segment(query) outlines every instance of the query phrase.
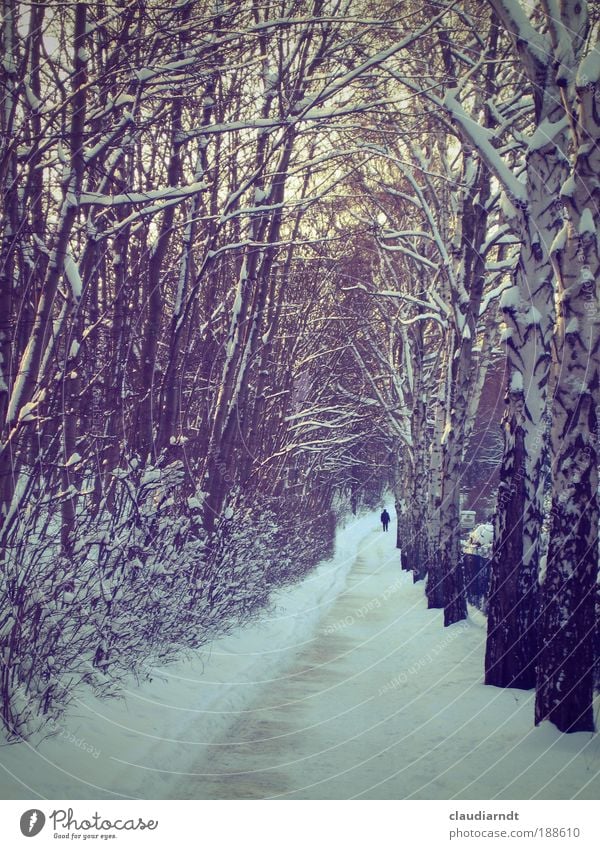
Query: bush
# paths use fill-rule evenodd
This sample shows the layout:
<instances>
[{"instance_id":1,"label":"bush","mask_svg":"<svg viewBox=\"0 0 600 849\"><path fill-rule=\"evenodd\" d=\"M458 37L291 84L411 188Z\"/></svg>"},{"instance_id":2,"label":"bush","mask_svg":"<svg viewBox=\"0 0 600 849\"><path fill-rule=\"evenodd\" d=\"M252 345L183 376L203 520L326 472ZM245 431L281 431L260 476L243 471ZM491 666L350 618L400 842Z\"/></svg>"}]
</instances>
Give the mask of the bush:
<instances>
[{"instance_id":1,"label":"bush","mask_svg":"<svg viewBox=\"0 0 600 849\"><path fill-rule=\"evenodd\" d=\"M196 649L233 627L252 619L266 606L273 587L295 581L332 552L335 518L329 510L298 528L299 503L256 498L250 503L238 494L226 510L209 545L201 525L202 494L186 499L182 494L183 469L180 463L142 467L134 458L115 472L110 511L105 501L94 511L81 496L72 551L68 558L61 554L58 499L43 500L20 516L10 545L5 547L5 567L0 578L0 694L4 723L11 738L26 738L42 729L50 719L56 721L81 684L89 685L100 696L115 694L127 675L145 676L154 664L170 662L183 651Z\"/></svg>"}]
</instances>

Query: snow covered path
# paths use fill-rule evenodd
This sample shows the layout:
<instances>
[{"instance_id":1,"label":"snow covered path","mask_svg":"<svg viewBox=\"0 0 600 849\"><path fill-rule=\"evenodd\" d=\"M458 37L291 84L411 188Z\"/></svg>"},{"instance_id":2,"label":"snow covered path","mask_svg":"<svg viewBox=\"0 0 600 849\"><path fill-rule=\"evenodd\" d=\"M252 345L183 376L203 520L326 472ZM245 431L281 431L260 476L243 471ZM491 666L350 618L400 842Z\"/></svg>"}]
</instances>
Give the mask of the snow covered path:
<instances>
[{"instance_id":1,"label":"snow covered path","mask_svg":"<svg viewBox=\"0 0 600 849\"><path fill-rule=\"evenodd\" d=\"M600 735L562 735L549 725L533 729L533 693L482 686L485 621L476 611L469 621L443 629L441 611L427 611L423 586L401 571L394 533L382 534L376 514L355 520L338 533L335 558L319 566L302 583L276 591L273 611L265 612L257 623L214 642L205 652L154 672L153 680L127 689L124 700L98 700L84 690L50 740L0 747L0 798L80 799L85 798L337 798L598 798L600 794Z\"/></svg>"},{"instance_id":2,"label":"snow covered path","mask_svg":"<svg viewBox=\"0 0 600 849\"><path fill-rule=\"evenodd\" d=\"M322 619L318 631L282 675L264 684L257 697L223 738L217 740L174 787L173 798L533 798L599 798L600 749L598 739L586 734L562 736L550 726L533 729L533 694L515 690L503 691L481 685L485 631L483 618L443 629L440 611L426 611L422 584L413 586L411 576L400 571L392 533L370 532L364 539L344 591Z\"/></svg>"}]
</instances>

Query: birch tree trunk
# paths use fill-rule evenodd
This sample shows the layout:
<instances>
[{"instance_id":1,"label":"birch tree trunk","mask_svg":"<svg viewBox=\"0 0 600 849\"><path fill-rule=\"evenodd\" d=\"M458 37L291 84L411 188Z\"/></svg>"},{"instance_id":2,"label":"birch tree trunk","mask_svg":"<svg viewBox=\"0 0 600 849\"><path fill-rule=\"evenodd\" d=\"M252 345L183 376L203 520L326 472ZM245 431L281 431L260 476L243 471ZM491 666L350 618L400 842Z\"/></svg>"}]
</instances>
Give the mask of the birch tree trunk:
<instances>
[{"instance_id":1,"label":"birch tree trunk","mask_svg":"<svg viewBox=\"0 0 600 849\"><path fill-rule=\"evenodd\" d=\"M429 541L427 525L428 511L426 482L427 478L427 442L425 438L427 421L427 410L420 375L415 384L415 403L413 416L415 436L414 447L413 506L413 519L411 523L411 532L412 536L409 563L415 583L425 578L429 556Z\"/></svg>"},{"instance_id":2,"label":"birch tree trunk","mask_svg":"<svg viewBox=\"0 0 600 849\"><path fill-rule=\"evenodd\" d=\"M449 408L449 401L448 394L451 381L450 371L453 351L447 346L444 350L441 372L443 377L435 404L434 425L430 460L429 483L429 513L430 517L429 538L429 546L431 551L438 550L440 539L440 513L442 490L443 441L445 423ZM438 559L434 558L429 565L426 586L426 591L428 602L428 608L433 609L443 608L443 600L440 569Z\"/></svg>"},{"instance_id":3,"label":"birch tree trunk","mask_svg":"<svg viewBox=\"0 0 600 849\"><path fill-rule=\"evenodd\" d=\"M558 14L549 14L546 4L548 30L543 34L533 28L517 3L513 8L497 0L489 0L513 42L513 47L534 90L535 126L526 157L526 202L512 212L522 244L513 288L505 294L502 305L507 329L508 383L508 407L503 423L505 441L496 517L489 601L485 672L485 683L529 689L535 685L537 652L538 574L544 491L543 467L547 456L547 399L550 376L551 338L555 320L554 297L554 274L549 249L563 224L560 190L567 172L566 146L568 121L560 93L564 84L562 62L573 64L582 47L587 18L585 4L562 2ZM557 61L552 66L552 53Z\"/></svg>"},{"instance_id":4,"label":"birch tree trunk","mask_svg":"<svg viewBox=\"0 0 600 849\"><path fill-rule=\"evenodd\" d=\"M541 646L538 666L535 723L548 719L564 732L594 731L593 684L596 581L598 573L598 423L600 344L600 318L598 308L600 256L598 241L598 210L600 206L600 119L595 96L600 80L600 46L596 44L577 77L578 114L572 117L572 130L575 151L572 172L562 191L568 217L553 246L552 255L558 279L558 316L554 339L553 368L556 374L551 441L553 472L552 511L547 569L541 591Z\"/></svg>"},{"instance_id":5,"label":"birch tree trunk","mask_svg":"<svg viewBox=\"0 0 600 849\"><path fill-rule=\"evenodd\" d=\"M565 174L565 121L561 104L548 94L549 112L542 114L547 125L557 127L557 134L541 147L530 150L527 157L528 207L516 211L516 228L522 243L513 286L505 292L501 303L506 330L508 372L507 409L503 419L504 446L497 505L488 607L488 630L485 665L485 682L490 685L528 689L535 685L536 631L536 602L544 489L543 467L547 456L546 420L551 338L554 321L554 273L549 255L549 248L562 223L559 193Z\"/></svg>"},{"instance_id":6,"label":"birch tree trunk","mask_svg":"<svg viewBox=\"0 0 600 849\"><path fill-rule=\"evenodd\" d=\"M474 345L484 283L485 261L478 247L483 244L487 225L487 204L490 194L490 174L483 162L479 163L476 176L469 185L466 176L473 167L470 154L466 152L463 169L467 186L463 203L457 280L459 285L453 293L455 318L456 352L452 360L452 390L451 402L444 439L442 486L440 510L440 535L439 556L444 612L444 624L448 626L465 618L467 614L465 586L460 545L460 493L462 464L474 372Z\"/></svg>"}]
</instances>

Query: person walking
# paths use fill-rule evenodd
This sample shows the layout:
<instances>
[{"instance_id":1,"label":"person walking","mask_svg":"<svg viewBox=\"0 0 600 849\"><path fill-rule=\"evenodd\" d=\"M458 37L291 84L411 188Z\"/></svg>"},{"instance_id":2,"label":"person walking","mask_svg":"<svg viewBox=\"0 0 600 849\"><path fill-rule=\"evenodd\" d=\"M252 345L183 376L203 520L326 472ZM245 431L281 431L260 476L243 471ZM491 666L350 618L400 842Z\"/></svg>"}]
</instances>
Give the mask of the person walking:
<instances>
[{"instance_id":1,"label":"person walking","mask_svg":"<svg viewBox=\"0 0 600 849\"><path fill-rule=\"evenodd\" d=\"M390 516L387 510L386 511L385 507L381 514L380 519L383 527L383 531L386 532L388 531L390 520Z\"/></svg>"}]
</instances>

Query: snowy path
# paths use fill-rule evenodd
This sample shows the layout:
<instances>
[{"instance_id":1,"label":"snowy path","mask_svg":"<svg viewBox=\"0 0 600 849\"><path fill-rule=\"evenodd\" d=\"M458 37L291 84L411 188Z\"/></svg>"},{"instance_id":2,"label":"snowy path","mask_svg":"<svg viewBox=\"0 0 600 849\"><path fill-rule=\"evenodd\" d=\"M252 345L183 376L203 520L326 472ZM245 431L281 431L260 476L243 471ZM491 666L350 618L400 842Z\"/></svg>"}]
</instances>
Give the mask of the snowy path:
<instances>
[{"instance_id":1,"label":"snowy path","mask_svg":"<svg viewBox=\"0 0 600 849\"><path fill-rule=\"evenodd\" d=\"M550 726L532 729L533 694L485 687L480 683L485 631L483 621L468 621L443 630L440 611L426 611L422 585L413 586L411 577L399 570L393 535L372 531L365 537L344 591L323 618L317 632L284 673L262 687L259 695L223 738L214 743L175 786L174 798L566 798L597 798L600 790L600 746L591 735L560 736Z\"/></svg>"},{"instance_id":2,"label":"snowy path","mask_svg":"<svg viewBox=\"0 0 600 849\"><path fill-rule=\"evenodd\" d=\"M533 729L533 692L503 691L481 685L486 624L480 614L445 630L441 611L427 611L423 584L413 585L411 576L400 571L393 533L382 534L376 514L353 521L338 533L335 559L319 566L301 583L275 592L275 608L256 623L214 642L208 651L157 671L150 682L128 689L125 700L99 700L84 691L57 729L58 735L35 746L26 743L0 748L0 798L354 798L598 798L600 794L600 735L561 735L550 726Z\"/></svg>"}]
</instances>

